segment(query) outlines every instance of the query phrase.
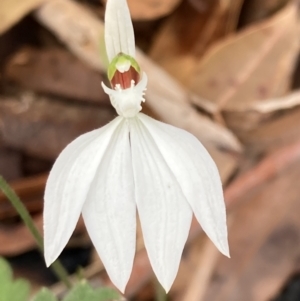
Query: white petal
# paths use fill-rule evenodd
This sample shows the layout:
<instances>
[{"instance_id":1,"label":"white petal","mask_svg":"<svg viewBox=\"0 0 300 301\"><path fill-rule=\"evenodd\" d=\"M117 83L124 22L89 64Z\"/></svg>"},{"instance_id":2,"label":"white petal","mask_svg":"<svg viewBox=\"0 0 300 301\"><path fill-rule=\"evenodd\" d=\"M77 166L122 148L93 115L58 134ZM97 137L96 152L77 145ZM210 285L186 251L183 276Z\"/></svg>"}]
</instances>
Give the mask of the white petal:
<instances>
[{"instance_id":1,"label":"white petal","mask_svg":"<svg viewBox=\"0 0 300 301\"><path fill-rule=\"evenodd\" d=\"M123 292L128 281L132 268L135 251L136 231L136 207L134 197L134 188L130 146L129 141L129 131L126 119L124 120L120 128L116 131L99 167L89 193L88 198L83 208L83 215L86 226L90 236L98 252L110 278L115 285Z\"/></svg>"},{"instance_id":2,"label":"white petal","mask_svg":"<svg viewBox=\"0 0 300 301\"><path fill-rule=\"evenodd\" d=\"M148 131L138 118L133 118L131 122L130 136L131 140L134 176L136 188L136 198L145 244L151 264L158 279L167 292L169 290L176 276L182 253L189 231L192 215L192 211L185 198L176 179L163 158L156 144Z\"/></svg>"},{"instance_id":3,"label":"white petal","mask_svg":"<svg viewBox=\"0 0 300 301\"><path fill-rule=\"evenodd\" d=\"M227 236L226 213L221 181L218 170L213 160L207 151L197 138L185 131L164 123L155 120L143 114L139 114L138 117L150 133L157 145L165 161L172 171L180 185L185 196L193 210L196 217L205 232L223 254L229 257L229 250Z\"/></svg>"},{"instance_id":4,"label":"white petal","mask_svg":"<svg viewBox=\"0 0 300 301\"><path fill-rule=\"evenodd\" d=\"M106 126L83 135L79 137L68 145L59 156L54 165L47 180L45 192L44 217L44 237L45 259L48 267L59 255L69 239L75 227L82 209L83 204L86 199L91 183L95 175L97 168L108 145L115 130L122 120L119 116Z\"/></svg>"},{"instance_id":5,"label":"white petal","mask_svg":"<svg viewBox=\"0 0 300 301\"><path fill-rule=\"evenodd\" d=\"M105 39L106 49L109 61L109 62L116 56L121 52L135 58L135 45L134 32L131 19L129 9L126 0L108 0L107 2L105 14Z\"/></svg>"}]
</instances>

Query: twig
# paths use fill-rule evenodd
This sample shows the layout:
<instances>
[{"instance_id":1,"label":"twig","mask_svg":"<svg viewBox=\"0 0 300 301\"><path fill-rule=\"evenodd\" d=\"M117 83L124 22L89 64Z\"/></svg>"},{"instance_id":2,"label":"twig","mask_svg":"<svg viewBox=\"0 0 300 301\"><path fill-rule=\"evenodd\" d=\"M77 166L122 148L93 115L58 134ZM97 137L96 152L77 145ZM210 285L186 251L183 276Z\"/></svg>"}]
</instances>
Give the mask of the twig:
<instances>
[{"instance_id":1,"label":"twig","mask_svg":"<svg viewBox=\"0 0 300 301\"><path fill-rule=\"evenodd\" d=\"M202 301L205 292L213 272L218 258L220 254L217 249L210 240L206 236L203 252L199 256L199 260L196 269L195 273L186 291L183 301Z\"/></svg>"}]
</instances>

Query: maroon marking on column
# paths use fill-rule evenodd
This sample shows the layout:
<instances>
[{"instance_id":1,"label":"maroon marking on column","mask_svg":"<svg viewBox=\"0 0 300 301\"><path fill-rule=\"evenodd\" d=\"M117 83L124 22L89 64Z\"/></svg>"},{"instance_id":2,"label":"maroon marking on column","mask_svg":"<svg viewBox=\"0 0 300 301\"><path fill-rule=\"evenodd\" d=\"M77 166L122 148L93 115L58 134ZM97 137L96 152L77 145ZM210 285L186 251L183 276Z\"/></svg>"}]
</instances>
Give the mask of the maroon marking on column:
<instances>
[{"instance_id":1,"label":"maroon marking on column","mask_svg":"<svg viewBox=\"0 0 300 301\"><path fill-rule=\"evenodd\" d=\"M131 66L127 72L122 73L117 70L116 71L111 81L112 88L115 89L115 88L118 83L121 87L121 89L126 89L131 87L131 80L134 80L136 86L140 79L140 74Z\"/></svg>"}]
</instances>

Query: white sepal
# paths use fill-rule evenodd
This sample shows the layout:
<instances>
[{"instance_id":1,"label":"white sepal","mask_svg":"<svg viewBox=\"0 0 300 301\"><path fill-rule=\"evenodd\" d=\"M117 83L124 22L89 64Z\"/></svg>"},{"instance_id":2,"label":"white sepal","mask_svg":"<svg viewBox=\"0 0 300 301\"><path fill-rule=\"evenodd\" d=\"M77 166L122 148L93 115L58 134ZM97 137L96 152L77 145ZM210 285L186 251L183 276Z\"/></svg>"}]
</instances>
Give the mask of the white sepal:
<instances>
[{"instance_id":1,"label":"white sepal","mask_svg":"<svg viewBox=\"0 0 300 301\"><path fill-rule=\"evenodd\" d=\"M105 40L107 55L110 63L119 53L123 53L135 58L135 43L134 32L131 19L129 9L126 0L108 0L107 2L105 14Z\"/></svg>"},{"instance_id":2,"label":"white sepal","mask_svg":"<svg viewBox=\"0 0 300 301\"><path fill-rule=\"evenodd\" d=\"M54 165L47 180L44 199L44 253L47 266L49 266L59 255L65 246L74 230L82 209L83 204L85 201L91 184L93 180L98 166L115 130L123 118L118 117L106 126L83 135L79 137L68 145L59 156Z\"/></svg>"},{"instance_id":3,"label":"white sepal","mask_svg":"<svg viewBox=\"0 0 300 301\"><path fill-rule=\"evenodd\" d=\"M178 269L184 245L188 236L192 215L192 211L182 192L178 182L160 152L155 142L144 125L137 118L130 119L130 137L132 149L132 158L136 195L136 200L142 228L145 245L152 267L158 279L167 292L169 290L176 276Z\"/></svg>"},{"instance_id":4,"label":"white sepal","mask_svg":"<svg viewBox=\"0 0 300 301\"><path fill-rule=\"evenodd\" d=\"M226 212L221 181L218 170L213 160L207 151L197 138L183 130L155 120L143 114L139 114L138 117L150 133L166 163L172 171L192 209L198 221L208 236L222 253L229 257L229 250L227 236Z\"/></svg>"},{"instance_id":5,"label":"white sepal","mask_svg":"<svg viewBox=\"0 0 300 301\"><path fill-rule=\"evenodd\" d=\"M112 282L123 292L130 276L132 268L135 251L136 231L136 208L134 196L134 187L128 124L124 118L122 122L115 131L98 168L94 179L91 185L87 200L83 208L83 216L87 230Z\"/></svg>"}]
</instances>

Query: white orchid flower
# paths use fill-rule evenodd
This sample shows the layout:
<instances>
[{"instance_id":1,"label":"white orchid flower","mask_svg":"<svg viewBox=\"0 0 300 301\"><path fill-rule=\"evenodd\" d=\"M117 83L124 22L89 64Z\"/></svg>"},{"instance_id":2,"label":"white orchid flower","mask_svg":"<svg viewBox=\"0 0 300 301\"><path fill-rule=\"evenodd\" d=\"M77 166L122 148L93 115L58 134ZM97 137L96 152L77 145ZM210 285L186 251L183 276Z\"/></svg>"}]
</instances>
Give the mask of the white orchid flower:
<instances>
[{"instance_id":1,"label":"white orchid flower","mask_svg":"<svg viewBox=\"0 0 300 301\"><path fill-rule=\"evenodd\" d=\"M82 212L87 230L112 282L123 292L130 276L134 259L136 240L136 210L139 215L146 249L155 274L165 290L169 290L176 276L184 246L187 239L193 212L206 233L222 253L229 256L227 237L226 215L221 182L216 165L202 144L190 133L155 120L140 113L147 82L147 75L141 72L135 58L135 46L133 29L126 0L108 0L105 18L105 39L109 61L108 75L113 89L103 86L119 116L105 126L81 136L69 144L58 157L51 171L46 185L44 213L44 237L45 259L48 266L58 257L68 241Z\"/></svg>"}]
</instances>

